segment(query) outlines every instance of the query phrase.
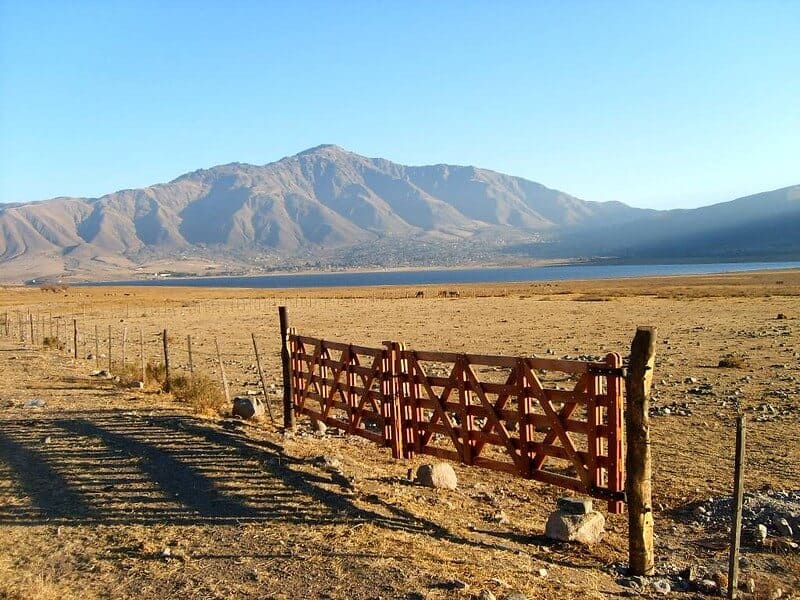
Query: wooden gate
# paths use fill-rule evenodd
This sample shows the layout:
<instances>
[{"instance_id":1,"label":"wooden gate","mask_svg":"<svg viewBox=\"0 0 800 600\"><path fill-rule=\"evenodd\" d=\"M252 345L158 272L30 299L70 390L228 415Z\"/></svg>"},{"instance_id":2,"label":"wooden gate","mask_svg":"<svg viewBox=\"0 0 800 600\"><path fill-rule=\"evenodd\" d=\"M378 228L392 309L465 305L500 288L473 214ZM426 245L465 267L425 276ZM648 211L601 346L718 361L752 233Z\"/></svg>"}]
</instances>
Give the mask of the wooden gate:
<instances>
[{"instance_id":1,"label":"wooden gate","mask_svg":"<svg viewBox=\"0 0 800 600\"><path fill-rule=\"evenodd\" d=\"M385 342L382 349L368 348L302 336L289 332L294 411L389 447L396 458L429 455L525 477L608 500L610 512L621 513L624 493L622 362L618 354L608 354L603 361L581 361L414 351L394 342Z\"/></svg>"}]
</instances>

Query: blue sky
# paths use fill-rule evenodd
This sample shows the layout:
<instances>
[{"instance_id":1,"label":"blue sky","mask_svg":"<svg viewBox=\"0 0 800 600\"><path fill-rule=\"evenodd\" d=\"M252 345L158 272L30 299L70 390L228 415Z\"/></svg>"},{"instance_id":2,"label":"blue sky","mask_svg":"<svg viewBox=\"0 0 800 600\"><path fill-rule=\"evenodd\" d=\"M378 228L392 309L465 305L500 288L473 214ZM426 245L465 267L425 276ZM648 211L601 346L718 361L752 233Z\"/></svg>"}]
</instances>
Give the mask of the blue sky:
<instances>
[{"instance_id":1,"label":"blue sky","mask_svg":"<svg viewBox=\"0 0 800 600\"><path fill-rule=\"evenodd\" d=\"M407 164L472 164L522 176L590 200L613 200L657 208L697 206L800 183L800 2L554 2L230 1L69 1L0 0L0 202L37 200L60 195L91 196L170 180L187 171L235 161L263 164L322 143L334 143L366 156L379 156Z\"/></svg>"}]
</instances>

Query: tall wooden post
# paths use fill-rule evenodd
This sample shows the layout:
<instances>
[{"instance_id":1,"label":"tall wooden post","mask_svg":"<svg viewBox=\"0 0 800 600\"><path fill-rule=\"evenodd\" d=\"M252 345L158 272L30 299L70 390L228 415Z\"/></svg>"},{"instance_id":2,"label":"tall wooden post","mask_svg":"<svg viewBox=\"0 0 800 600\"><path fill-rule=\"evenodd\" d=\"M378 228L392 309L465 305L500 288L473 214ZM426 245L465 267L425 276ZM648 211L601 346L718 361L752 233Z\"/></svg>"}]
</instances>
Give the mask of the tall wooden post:
<instances>
[{"instance_id":1,"label":"tall wooden post","mask_svg":"<svg viewBox=\"0 0 800 600\"><path fill-rule=\"evenodd\" d=\"M649 399L653 373L655 353L656 327L638 327L632 343L631 352L626 381L627 393L627 404L625 415L627 441L626 464L626 489L629 520L629 575L649 576L654 574L653 518L651 481L652 475L650 441Z\"/></svg>"},{"instance_id":2,"label":"tall wooden post","mask_svg":"<svg viewBox=\"0 0 800 600\"><path fill-rule=\"evenodd\" d=\"M110 375L112 368L112 331L111 326L109 323L108 330L108 371Z\"/></svg>"},{"instance_id":3,"label":"tall wooden post","mask_svg":"<svg viewBox=\"0 0 800 600\"><path fill-rule=\"evenodd\" d=\"M260 379L264 400L268 410L270 420L274 425L275 423L270 401L261 364L260 357L255 334L251 333L258 372Z\"/></svg>"},{"instance_id":4,"label":"tall wooden post","mask_svg":"<svg viewBox=\"0 0 800 600\"><path fill-rule=\"evenodd\" d=\"M78 336L77 319L73 318L73 357L76 361L78 357Z\"/></svg>"},{"instance_id":5,"label":"tall wooden post","mask_svg":"<svg viewBox=\"0 0 800 600\"><path fill-rule=\"evenodd\" d=\"M728 592L728 598L733 599L737 597L739 568L739 554L741 538L744 467L745 432L745 421L744 416L738 415L737 422L736 441L734 471L734 487L733 506L734 510L731 537L731 545L729 557Z\"/></svg>"},{"instance_id":6,"label":"tall wooden post","mask_svg":"<svg viewBox=\"0 0 800 600\"><path fill-rule=\"evenodd\" d=\"M95 356L96 366L99 370L100 361L99 352L99 338L98 327L96 323L94 327L95 339ZM52 321L51 324L52 326Z\"/></svg>"},{"instance_id":7,"label":"tall wooden post","mask_svg":"<svg viewBox=\"0 0 800 600\"><path fill-rule=\"evenodd\" d=\"M218 338L214 337L215 344L217 357L220 370L223 387L225 396L227 401L231 401L230 395L230 391L229 386L222 359L219 345Z\"/></svg>"},{"instance_id":8,"label":"tall wooden post","mask_svg":"<svg viewBox=\"0 0 800 600\"><path fill-rule=\"evenodd\" d=\"M121 347L121 357L122 367L125 368L126 362L126 348L128 328L125 325L123 332Z\"/></svg>"},{"instance_id":9,"label":"tall wooden post","mask_svg":"<svg viewBox=\"0 0 800 600\"><path fill-rule=\"evenodd\" d=\"M163 353L165 368L165 374L164 391L169 392L171 388L170 379L169 353L168 350L168 333L167 329L164 329L162 335Z\"/></svg>"},{"instance_id":10,"label":"tall wooden post","mask_svg":"<svg viewBox=\"0 0 800 600\"><path fill-rule=\"evenodd\" d=\"M279 317L281 341L281 353L283 384L283 398L284 428L293 430L295 427L295 416L292 397L292 390L290 356L288 341L288 312L286 306L279 306Z\"/></svg>"},{"instance_id":11,"label":"tall wooden post","mask_svg":"<svg viewBox=\"0 0 800 600\"><path fill-rule=\"evenodd\" d=\"M140 356L141 380L144 385L146 382L146 364L144 350L143 336L143 332L141 327L139 327L139 334Z\"/></svg>"},{"instance_id":12,"label":"tall wooden post","mask_svg":"<svg viewBox=\"0 0 800 600\"><path fill-rule=\"evenodd\" d=\"M192 340L191 335L187 335L187 343L188 361L191 381L195 380L194 379L193 359L192 348Z\"/></svg>"}]
</instances>

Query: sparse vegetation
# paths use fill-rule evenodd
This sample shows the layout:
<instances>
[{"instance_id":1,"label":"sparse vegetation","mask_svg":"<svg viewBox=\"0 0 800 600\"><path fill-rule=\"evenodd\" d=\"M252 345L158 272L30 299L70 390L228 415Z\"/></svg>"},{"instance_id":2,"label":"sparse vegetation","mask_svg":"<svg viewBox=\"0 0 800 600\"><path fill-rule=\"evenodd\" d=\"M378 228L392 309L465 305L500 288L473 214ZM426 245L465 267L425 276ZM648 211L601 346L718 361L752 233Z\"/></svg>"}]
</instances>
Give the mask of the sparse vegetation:
<instances>
[{"instance_id":1,"label":"sparse vegetation","mask_svg":"<svg viewBox=\"0 0 800 600\"><path fill-rule=\"evenodd\" d=\"M62 351L65 347L64 343L60 341L57 337L53 336L45 336L43 339L43 347L45 348L57 350Z\"/></svg>"},{"instance_id":2,"label":"sparse vegetation","mask_svg":"<svg viewBox=\"0 0 800 600\"><path fill-rule=\"evenodd\" d=\"M219 383L205 374L196 374L192 377L180 375L171 379L171 392L175 398L188 404L200 413L218 415L223 414L227 407L227 402Z\"/></svg>"},{"instance_id":3,"label":"sparse vegetation","mask_svg":"<svg viewBox=\"0 0 800 600\"><path fill-rule=\"evenodd\" d=\"M743 368L745 365L744 358L730 355L724 357L719 361L718 366L720 368Z\"/></svg>"}]
</instances>

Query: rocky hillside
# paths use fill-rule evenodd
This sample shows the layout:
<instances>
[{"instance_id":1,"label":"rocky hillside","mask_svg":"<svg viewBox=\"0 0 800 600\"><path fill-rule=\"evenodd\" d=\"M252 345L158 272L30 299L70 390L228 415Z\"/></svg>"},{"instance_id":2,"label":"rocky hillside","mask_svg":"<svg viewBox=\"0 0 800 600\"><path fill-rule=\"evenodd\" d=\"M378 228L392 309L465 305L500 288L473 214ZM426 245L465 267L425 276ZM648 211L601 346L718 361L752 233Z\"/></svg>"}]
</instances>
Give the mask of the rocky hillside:
<instances>
[{"instance_id":1,"label":"rocky hillside","mask_svg":"<svg viewBox=\"0 0 800 600\"><path fill-rule=\"evenodd\" d=\"M800 215L799 186L697 210L660 212L633 208L618 202L601 203L582 200L534 182L475 167L443 165L408 167L382 159L367 158L326 144L263 166L233 163L187 173L170 182L93 198L60 198L28 204L0 205L0 279L15 280L48 277L116 277L162 269L191 273L260 271L284 267L354 267L502 262L510 257L561 258L596 256L659 257L706 254L711 244L721 257L734 251L744 238L783 258L795 251L784 230L797 231ZM766 245L757 242L767 235Z\"/></svg>"}]
</instances>

